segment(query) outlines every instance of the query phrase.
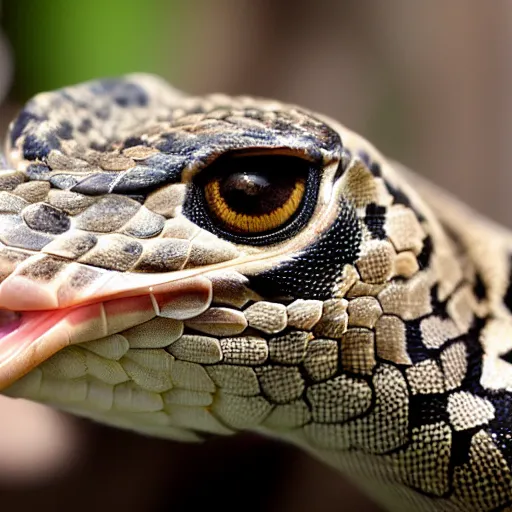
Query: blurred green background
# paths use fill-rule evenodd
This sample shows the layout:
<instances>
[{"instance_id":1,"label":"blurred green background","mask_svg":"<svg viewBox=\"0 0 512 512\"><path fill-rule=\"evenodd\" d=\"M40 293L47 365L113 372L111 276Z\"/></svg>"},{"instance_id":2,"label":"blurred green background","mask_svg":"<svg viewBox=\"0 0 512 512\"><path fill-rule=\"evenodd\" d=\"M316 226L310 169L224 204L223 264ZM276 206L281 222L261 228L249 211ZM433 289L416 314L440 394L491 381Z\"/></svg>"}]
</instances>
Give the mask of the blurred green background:
<instances>
[{"instance_id":1,"label":"blurred green background","mask_svg":"<svg viewBox=\"0 0 512 512\"><path fill-rule=\"evenodd\" d=\"M512 157L510 142L512 131L512 1L450 0L409 1L403 0L130 0L0 0L0 101L0 137L20 107L33 94L88 79L137 71L155 72L193 95L209 92L243 93L273 97L327 114L369 138L385 152L432 179L492 217L512 226L510 203ZM200 448L148 439L58 415L59 430L30 412L9 416L3 405L0 426L0 505L4 510L69 510L71 501L74 512L96 510L151 511L204 509L217 501L225 512L335 510L377 510L338 475L291 448L250 437L237 441L215 440ZM26 432L26 424L56 440L41 456L41 439ZM9 427L19 417L20 427Z\"/></svg>"},{"instance_id":2,"label":"blurred green background","mask_svg":"<svg viewBox=\"0 0 512 512\"><path fill-rule=\"evenodd\" d=\"M164 74L171 79L179 75L183 54L179 49L185 37L180 31L183 27L183 17L187 15L184 3L159 0L90 0L83 2L64 0L12 0L3 2L3 23L7 37L12 45L16 64L16 80L13 93L17 99L24 99L42 90L48 90L100 76L116 75L136 70Z\"/></svg>"}]
</instances>

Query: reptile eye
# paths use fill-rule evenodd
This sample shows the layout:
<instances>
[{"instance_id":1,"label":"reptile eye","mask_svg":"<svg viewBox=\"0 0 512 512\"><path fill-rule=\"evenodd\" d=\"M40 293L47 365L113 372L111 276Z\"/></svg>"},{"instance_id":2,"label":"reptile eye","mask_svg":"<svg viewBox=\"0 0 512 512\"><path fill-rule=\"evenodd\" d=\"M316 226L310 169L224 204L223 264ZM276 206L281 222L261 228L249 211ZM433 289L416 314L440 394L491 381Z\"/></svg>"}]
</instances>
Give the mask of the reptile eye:
<instances>
[{"instance_id":1,"label":"reptile eye","mask_svg":"<svg viewBox=\"0 0 512 512\"><path fill-rule=\"evenodd\" d=\"M196 191L191 205L185 207L187 216L199 225L223 237L238 243L254 245L262 245L276 242L297 231L306 223L313 211L318 188L318 170L308 161L298 157L283 155L228 155L218 159L208 168L203 170L195 185Z\"/></svg>"},{"instance_id":2,"label":"reptile eye","mask_svg":"<svg viewBox=\"0 0 512 512\"><path fill-rule=\"evenodd\" d=\"M297 211L304 196L306 179L302 174L293 174L289 172L274 172L277 170L268 168L256 169L248 169L243 167L239 170L234 169L220 176L215 176L207 182L204 189L205 199L208 207L219 223L229 230L237 233L246 234L261 233L276 229L291 219Z\"/></svg>"}]
</instances>

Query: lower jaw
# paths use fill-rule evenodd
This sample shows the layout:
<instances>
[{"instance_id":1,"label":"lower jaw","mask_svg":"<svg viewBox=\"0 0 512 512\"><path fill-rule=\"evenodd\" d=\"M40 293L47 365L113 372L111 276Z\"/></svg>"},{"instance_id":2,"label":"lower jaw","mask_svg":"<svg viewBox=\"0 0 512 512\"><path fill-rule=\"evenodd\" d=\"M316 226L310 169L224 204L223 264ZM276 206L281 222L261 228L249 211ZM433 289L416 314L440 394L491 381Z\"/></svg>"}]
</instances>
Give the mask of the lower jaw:
<instances>
[{"instance_id":1,"label":"lower jaw","mask_svg":"<svg viewBox=\"0 0 512 512\"><path fill-rule=\"evenodd\" d=\"M184 331L182 321L158 317L148 321L144 324L98 340L79 343L66 347L3 390L6 396L33 400L71 413L114 426L150 435L182 441L200 441L204 433L219 435L231 435L236 430L226 425L214 410L220 389L210 375L208 366L179 359L171 355L172 344L178 341ZM158 337L149 336L156 331L160 333Z\"/></svg>"}]
</instances>

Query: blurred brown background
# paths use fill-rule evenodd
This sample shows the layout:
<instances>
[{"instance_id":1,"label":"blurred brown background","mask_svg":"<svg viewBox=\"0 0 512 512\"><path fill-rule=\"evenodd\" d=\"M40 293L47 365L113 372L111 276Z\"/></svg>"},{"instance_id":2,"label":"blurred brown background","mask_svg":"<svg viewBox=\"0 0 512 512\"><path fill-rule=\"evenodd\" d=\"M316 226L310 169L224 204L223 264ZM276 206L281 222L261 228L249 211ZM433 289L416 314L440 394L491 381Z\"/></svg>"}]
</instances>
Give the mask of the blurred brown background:
<instances>
[{"instance_id":1,"label":"blurred brown background","mask_svg":"<svg viewBox=\"0 0 512 512\"><path fill-rule=\"evenodd\" d=\"M99 76L134 71L157 72L192 94L218 91L275 97L326 113L371 139L380 149L447 188L494 219L512 226L510 202L512 155L509 139L512 133L512 1L436 0L412 2L408 0L314 0L218 0L214 1L102 0L67 2L63 0L12 0L1 3L0 72L0 133L18 108L34 92ZM378 510L337 474L294 449L252 436L210 440L205 445L191 446L145 438L77 420L31 404L0 400L0 507L4 510L65 510L182 511L214 506L240 511Z\"/></svg>"}]
</instances>

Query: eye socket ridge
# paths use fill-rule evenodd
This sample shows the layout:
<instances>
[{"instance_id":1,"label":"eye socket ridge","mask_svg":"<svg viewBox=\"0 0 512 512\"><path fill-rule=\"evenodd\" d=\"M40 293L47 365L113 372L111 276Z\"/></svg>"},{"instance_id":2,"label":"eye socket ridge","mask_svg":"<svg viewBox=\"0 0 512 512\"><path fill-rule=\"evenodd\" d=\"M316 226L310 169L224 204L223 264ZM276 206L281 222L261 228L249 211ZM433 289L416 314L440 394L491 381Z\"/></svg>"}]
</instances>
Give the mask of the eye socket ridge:
<instances>
[{"instance_id":1,"label":"eye socket ridge","mask_svg":"<svg viewBox=\"0 0 512 512\"><path fill-rule=\"evenodd\" d=\"M235 243L250 245L265 245L279 242L296 233L306 224L313 212L317 198L321 171L311 162L301 157L278 154L250 155L227 155L220 158L202 172L192 184L192 188L184 206L184 214L201 227Z\"/></svg>"}]
</instances>

